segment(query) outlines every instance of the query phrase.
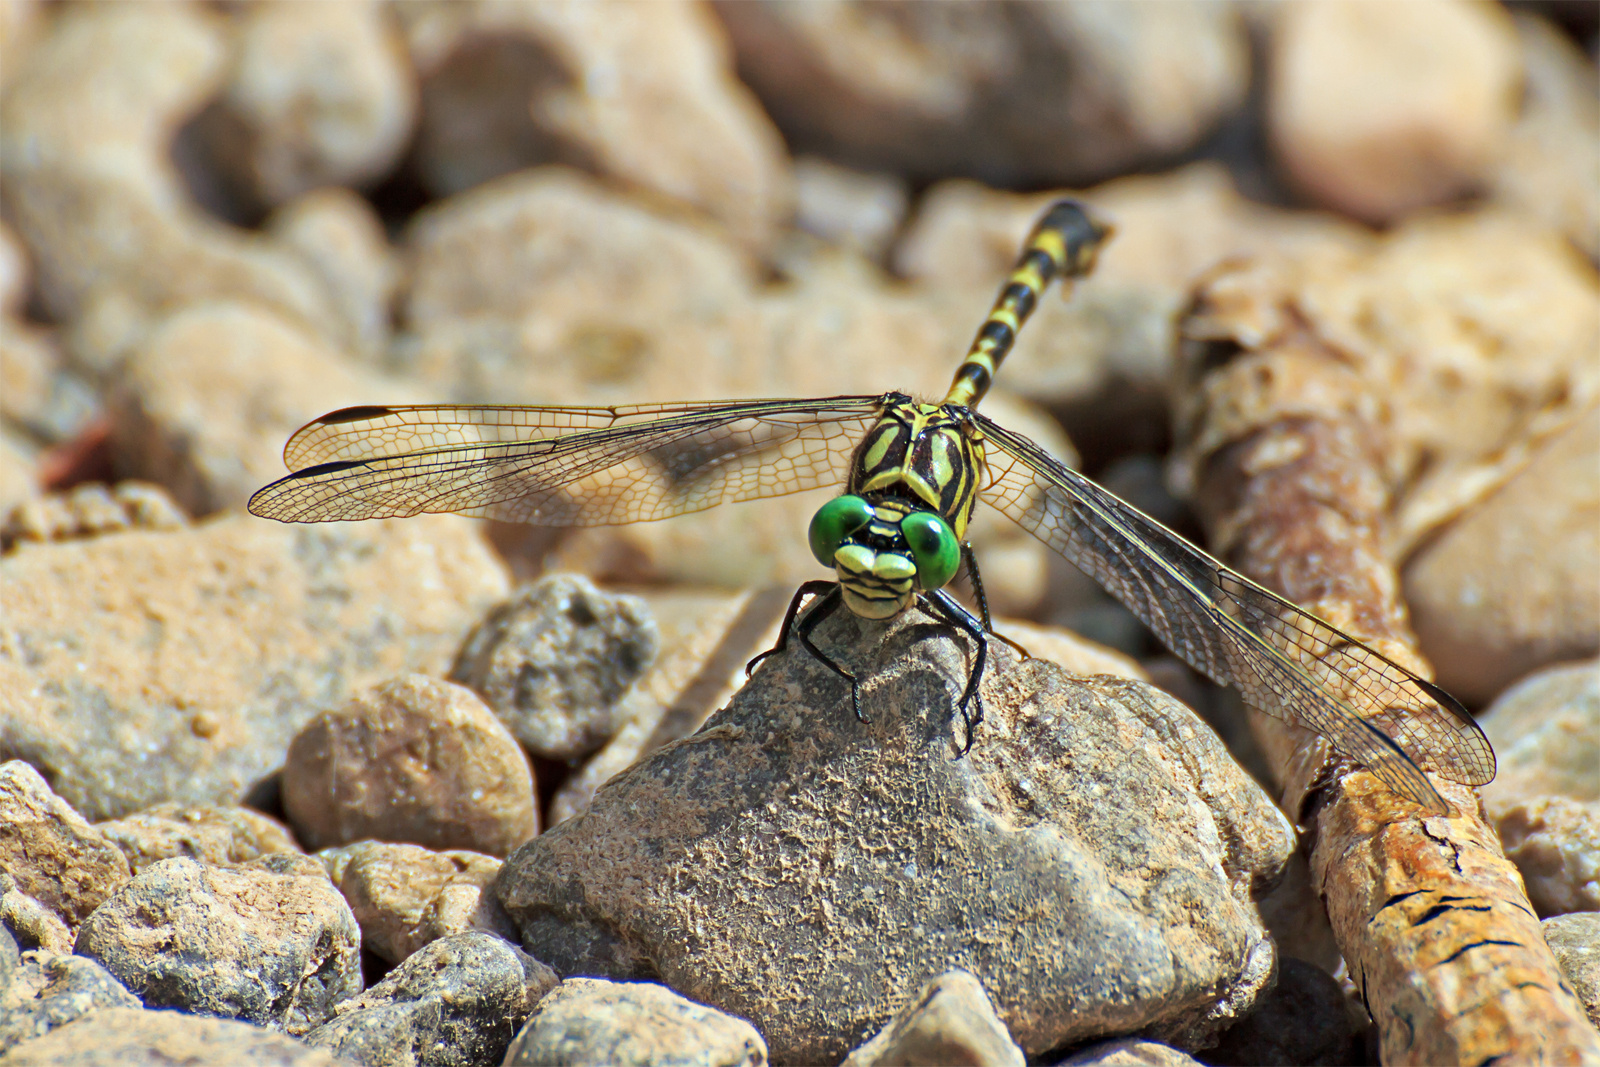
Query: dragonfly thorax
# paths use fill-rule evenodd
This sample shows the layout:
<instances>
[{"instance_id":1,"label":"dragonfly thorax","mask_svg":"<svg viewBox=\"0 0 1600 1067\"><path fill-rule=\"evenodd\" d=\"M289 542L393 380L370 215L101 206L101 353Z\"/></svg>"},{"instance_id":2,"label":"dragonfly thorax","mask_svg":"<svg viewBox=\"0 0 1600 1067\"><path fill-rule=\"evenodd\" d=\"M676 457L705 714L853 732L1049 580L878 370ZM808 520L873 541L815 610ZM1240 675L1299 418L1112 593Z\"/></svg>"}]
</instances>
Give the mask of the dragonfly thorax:
<instances>
[{"instance_id":1,"label":"dragonfly thorax","mask_svg":"<svg viewBox=\"0 0 1600 1067\"><path fill-rule=\"evenodd\" d=\"M985 469L982 435L966 409L942 404L917 403L902 394L889 394L882 415L857 448L853 458L848 492L867 499L896 499L939 514L960 540L965 534Z\"/></svg>"}]
</instances>

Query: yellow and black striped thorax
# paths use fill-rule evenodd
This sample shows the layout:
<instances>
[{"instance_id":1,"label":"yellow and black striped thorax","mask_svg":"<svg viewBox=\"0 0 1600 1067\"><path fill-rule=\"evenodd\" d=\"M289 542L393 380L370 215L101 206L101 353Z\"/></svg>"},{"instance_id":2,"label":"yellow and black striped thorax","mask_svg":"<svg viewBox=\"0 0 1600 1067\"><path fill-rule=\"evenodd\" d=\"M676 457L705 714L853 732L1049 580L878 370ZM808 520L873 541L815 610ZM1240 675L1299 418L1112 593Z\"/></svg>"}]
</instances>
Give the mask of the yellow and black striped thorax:
<instances>
[{"instance_id":1,"label":"yellow and black striped thorax","mask_svg":"<svg viewBox=\"0 0 1600 1067\"><path fill-rule=\"evenodd\" d=\"M883 415L858 447L852 466L848 492L871 500L898 499L941 515L958 538L963 538L986 470L982 435L965 411L940 404L917 403L901 393L886 395Z\"/></svg>"}]
</instances>

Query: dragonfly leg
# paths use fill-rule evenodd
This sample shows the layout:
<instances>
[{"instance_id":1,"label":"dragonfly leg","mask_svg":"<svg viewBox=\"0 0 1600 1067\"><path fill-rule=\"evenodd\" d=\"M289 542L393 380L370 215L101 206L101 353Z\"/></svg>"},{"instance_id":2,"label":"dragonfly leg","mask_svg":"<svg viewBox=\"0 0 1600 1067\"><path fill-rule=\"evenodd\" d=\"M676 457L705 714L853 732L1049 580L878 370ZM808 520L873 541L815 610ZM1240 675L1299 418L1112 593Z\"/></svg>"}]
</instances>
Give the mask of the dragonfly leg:
<instances>
[{"instance_id":1,"label":"dragonfly leg","mask_svg":"<svg viewBox=\"0 0 1600 1067\"><path fill-rule=\"evenodd\" d=\"M773 647L750 660L746 667L747 678L761 661L774 654L785 650L792 634L796 632L795 622L804 601L811 596L822 597L799 623L798 636L801 642L815 658L851 684L853 710L858 720L864 723L871 721L861 712L857 678L821 651L810 639L810 632L836 610L842 601L838 583L825 580L813 580L802 584L796 592L785 615L777 642Z\"/></svg>"},{"instance_id":2,"label":"dragonfly leg","mask_svg":"<svg viewBox=\"0 0 1600 1067\"><path fill-rule=\"evenodd\" d=\"M966 738L960 754L965 756L972 747L976 729L983 719L983 705L978 690L986 664L989 633L980 620L942 589L922 594L923 605L933 614L959 629L973 638L977 650L964 692L957 704L965 726Z\"/></svg>"},{"instance_id":3,"label":"dragonfly leg","mask_svg":"<svg viewBox=\"0 0 1600 1067\"><path fill-rule=\"evenodd\" d=\"M750 677L756 666L768 657L785 650L789 641L795 620L805 599L809 596L822 595L837 589L837 583L825 580L812 580L802 584L795 593L787 610L780 628L780 633L774 646L748 661L746 667L746 677Z\"/></svg>"},{"instance_id":4,"label":"dragonfly leg","mask_svg":"<svg viewBox=\"0 0 1600 1067\"><path fill-rule=\"evenodd\" d=\"M832 587L800 621L796 632L801 643L819 662L850 683L853 709L856 718L863 723L869 723L870 719L862 712L859 697L859 685L855 675L837 663L813 643L810 635L813 630L842 604L842 588L836 583L823 583Z\"/></svg>"},{"instance_id":5,"label":"dragonfly leg","mask_svg":"<svg viewBox=\"0 0 1600 1067\"><path fill-rule=\"evenodd\" d=\"M962 542L963 558L978 606L983 627L986 633L1000 640L1017 652L1025 660L1033 658L1030 652L1023 646L995 630L990 613L975 555L969 542Z\"/></svg>"}]
</instances>

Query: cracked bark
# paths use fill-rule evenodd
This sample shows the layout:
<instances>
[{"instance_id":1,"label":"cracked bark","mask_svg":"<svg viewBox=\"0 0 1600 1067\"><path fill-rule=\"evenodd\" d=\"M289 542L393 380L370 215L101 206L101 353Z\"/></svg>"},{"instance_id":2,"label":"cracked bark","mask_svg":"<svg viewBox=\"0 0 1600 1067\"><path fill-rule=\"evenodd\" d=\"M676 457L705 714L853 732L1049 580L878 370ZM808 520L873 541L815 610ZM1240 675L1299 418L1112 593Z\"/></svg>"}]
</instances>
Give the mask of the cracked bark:
<instances>
[{"instance_id":1,"label":"cracked bark","mask_svg":"<svg viewBox=\"0 0 1600 1067\"><path fill-rule=\"evenodd\" d=\"M1334 757L1321 738L1256 714L1253 725L1284 788L1284 807L1308 828L1312 870L1341 952L1379 1030L1383 1063L1600 1062L1600 1037L1558 970L1515 867L1506 859L1475 789L1429 775L1454 812L1446 818L1429 814L1390 792L1369 773ZM1265 282L1259 267L1237 267L1212 277L1221 294L1203 287L1184 325L1186 382L1180 385L1180 443L1188 447L1188 474L1215 556L1363 641L1421 677L1432 677L1410 630L1393 562L1383 553L1392 501L1383 405L1339 351L1321 340L1284 285Z\"/></svg>"}]
</instances>

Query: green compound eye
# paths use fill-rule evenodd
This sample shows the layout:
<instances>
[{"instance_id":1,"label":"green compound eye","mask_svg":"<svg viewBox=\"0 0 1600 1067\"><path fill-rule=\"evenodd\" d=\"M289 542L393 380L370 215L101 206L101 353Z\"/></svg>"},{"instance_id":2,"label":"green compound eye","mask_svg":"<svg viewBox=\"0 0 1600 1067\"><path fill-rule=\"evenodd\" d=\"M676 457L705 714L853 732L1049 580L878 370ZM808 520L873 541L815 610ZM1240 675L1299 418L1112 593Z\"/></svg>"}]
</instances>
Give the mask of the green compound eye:
<instances>
[{"instance_id":1,"label":"green compound eye","mask_svg":"<svg viewBox=\"0 0 1600 1067\"><path fill-rule=\"evenodd\" d=\"M825 566L833 566L835 553L846 538L871 520L874 508L860 496L846 495L834 499L822 506L814 516L809 527L809 541L814 557Z\"/></svg>"},{"instance_id":2,"label":"green compound eye","mask_svg":"<svg viewBox=\"0 0 1600 1067\"><path fill-rule=\"evenodd\" d=\"M960 543L947 523L939 516L931 512L916 512L905 517L901 523L901 530L906 539L917 567L917 579L919 587L925 590L940 589L953 578L961 561Z\"/></svg>"}]
</instances>

